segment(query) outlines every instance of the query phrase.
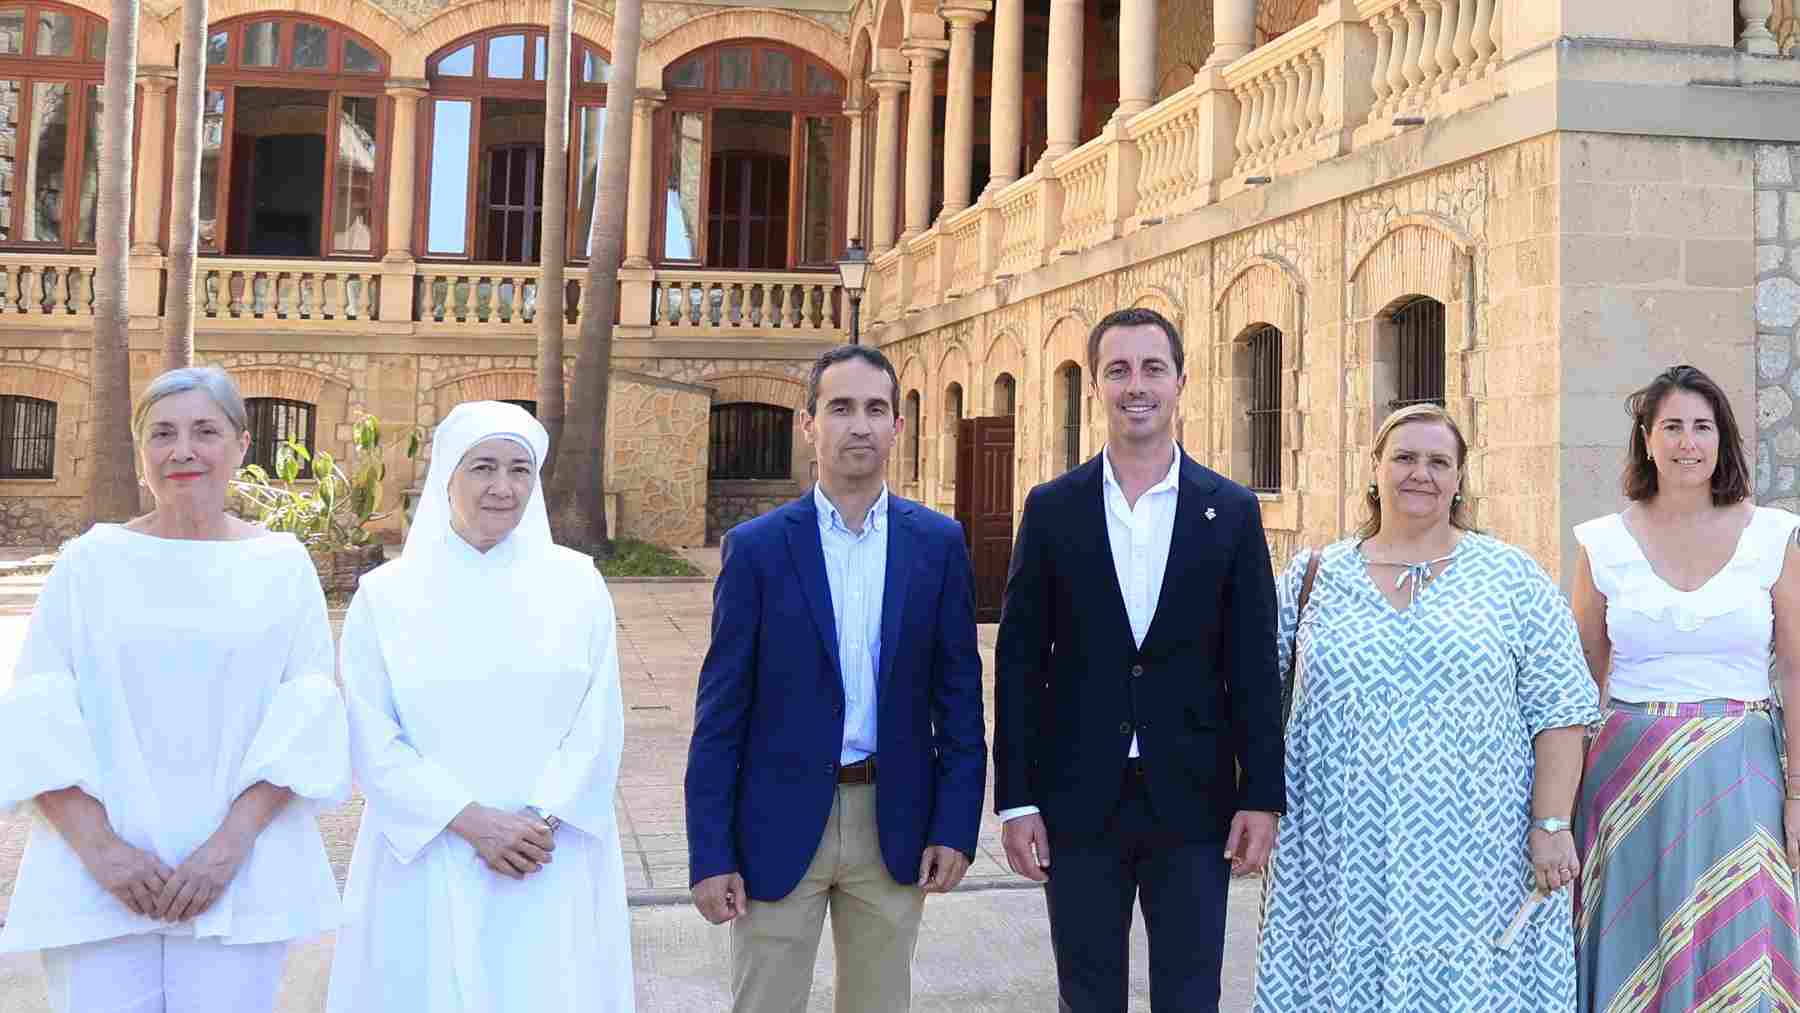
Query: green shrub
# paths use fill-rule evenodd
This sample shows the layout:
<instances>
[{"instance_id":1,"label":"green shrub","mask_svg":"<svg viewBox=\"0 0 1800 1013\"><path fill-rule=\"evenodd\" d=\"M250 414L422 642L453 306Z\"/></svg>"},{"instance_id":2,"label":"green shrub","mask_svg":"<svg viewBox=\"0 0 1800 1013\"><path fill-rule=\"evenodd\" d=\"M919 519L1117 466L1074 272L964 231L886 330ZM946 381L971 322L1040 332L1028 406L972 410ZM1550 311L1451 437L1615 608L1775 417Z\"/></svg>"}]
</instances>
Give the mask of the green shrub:
<instances>
[{"instance_id":1,"label":"green shrub","mask_svg":"<svg viewBox=\"0 0 1800 1013\"><path fill-rule=\"evenodd\" d=\"M671 550L654 544L634 539L621 538L614 541L614 555L597 563L604 577L617 577L673 576L678 577L705 576L704 571Z\"/></svg>"}]
</instances>

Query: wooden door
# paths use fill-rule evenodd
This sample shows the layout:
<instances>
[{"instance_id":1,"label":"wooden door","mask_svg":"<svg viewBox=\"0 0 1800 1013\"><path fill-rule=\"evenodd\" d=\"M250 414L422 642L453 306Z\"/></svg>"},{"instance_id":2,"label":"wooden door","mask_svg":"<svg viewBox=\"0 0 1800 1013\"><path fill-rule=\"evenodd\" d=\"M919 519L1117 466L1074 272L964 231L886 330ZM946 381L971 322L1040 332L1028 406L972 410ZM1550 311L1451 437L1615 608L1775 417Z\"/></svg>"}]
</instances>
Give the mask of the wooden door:
<instances>
[{"instance_id":1,"label":"wooden door","mask_svg":"<svg viewBox=\"0 0 1800 1013\"><path fill-rule=\"evenodd\" d=\"M972 560L974 553L973 531L974 458L974 419L958 419L958 432L954 478L955 486L954 518L962 528L967 553Z\"/></svg>"},{"instance_id":2,"label":"wooden door","mask_svg":"<svg viewBox=\"0 0 1800 1013\"><path fill-rule=\"evenodd\" d=\"M960 515L964 495L968 496L969 521L966 528L975 580L975 606L977 622L997 622L1001 614L1013 540L1014 418L1008 417L967 419L959 451L967 447L969 475L966 482L961 473L962 463L959 459L958 510Z\"/></svg>"}]
</instances>

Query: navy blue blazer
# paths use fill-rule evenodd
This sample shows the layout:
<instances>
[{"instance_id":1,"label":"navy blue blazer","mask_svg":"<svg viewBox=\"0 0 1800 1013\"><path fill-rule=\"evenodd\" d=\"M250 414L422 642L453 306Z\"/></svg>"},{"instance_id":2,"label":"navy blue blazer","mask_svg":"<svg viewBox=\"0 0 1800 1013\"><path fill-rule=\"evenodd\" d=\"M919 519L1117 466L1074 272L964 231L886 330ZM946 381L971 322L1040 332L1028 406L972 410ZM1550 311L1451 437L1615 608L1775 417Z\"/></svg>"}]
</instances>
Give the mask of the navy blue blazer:
<instances>
[{"instance_id":1,"label":"navy blue blazer","mask_svg":"<svg viewBox=\"0 0 1800 1013\"><path fill-rule=\"evenodd\" d=\"M1282 811L1285 807L1273 573L1256 496L1183 455L1168 564L1156 611L1141 648L1135 644L1110 549L1103 497L1104 465L1100 456L1029 493L1011 561L996 652L995 810L1036 804L1052 834L1099 835L1118 802L1132 734L1139 739L1149 798L1161 826L1190 840L1224 840L1234 811Z\"/></svg>"},{"instance_id":2,"label":"navy blue blazer","mask_svg":"<svg viewBox=\"0 0 1800 1013\"><path fill-rule=\"evenodd\" d=\"M771 902L789 894L802 878L822 838L833 800L843 736L845 702L838 658L838 639L813 496L802 498L732 529L723 542L722 571L715 585L711 643L700 676L685 786L691 883L735 871L744 877L749 898ZM926 845L949 846L973 858L985 785L987 752L970 567L959 524L919 504L890 495L880 660L877 672L877 814L880 851L895 881L914 884Z\"/></svg>"}]
</instances>

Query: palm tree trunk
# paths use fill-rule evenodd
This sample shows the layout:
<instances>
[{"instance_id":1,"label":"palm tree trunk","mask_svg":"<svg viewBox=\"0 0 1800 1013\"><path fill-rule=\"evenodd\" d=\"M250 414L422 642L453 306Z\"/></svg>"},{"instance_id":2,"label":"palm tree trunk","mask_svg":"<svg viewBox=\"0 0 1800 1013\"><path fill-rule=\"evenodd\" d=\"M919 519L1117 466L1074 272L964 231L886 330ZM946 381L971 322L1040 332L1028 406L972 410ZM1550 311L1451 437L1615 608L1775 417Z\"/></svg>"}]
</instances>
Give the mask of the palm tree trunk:
<instances>
[{"instance_id":1,"label":"palm tree trunk","mask_svg":"<svg viewBox=\"0 0 1800 1013\"><path fill-rule=\"evenodd\" d=\"M208 17L208 0L183 0L184 15L178 72L171 234L167 265L167 285L164 324L164 369L173 369L192 365L194 352L194 299L205 78Z\"/></svg>"},{"instance_id":2,"label":"palm tree trunk","mask_svg":"<svg viewBox=\"0 0 1800 1013\"><path fill-rule=\"evenodd\" d=\"M92 362L92 427L88 467L90 475L85 514L88 523L125 520L137 513L138 501L129 418L130 406L128 230L133 168L132 146L139 5L133 0L112 0L105 70L97 240L96 304Z\"/></svg>"},{"instance_id":3,"label":"palm tree trunk","mask_svg":"<svg viewBox=\"0 0 1800 1013\"><path fill-rule=\"evenodd\" d=\"M604 488L608 403L614 322L618 298L617 277L622 259L631 141L641 34L642 0L617 0L614 12L614 49L591 236L589 274L584 290L569 424L565 427L564 456L550 500L552 524L560 543L589 550L603 559L612 552L607 536Z\"/></svg>"},{"instance_id":4,"label":"palm tree trunk","mask_svg":"<svg viewBox=\"0 0 1800 1013\"><path fill-rule=\"evenodd\" d=\"M537 350L537 416L549 433L552 449L561 446L564 426L564 332L565 266L567 246L567 173L569 140L568 111L570 88L570 27L574 0L553 0L549 27L542 218L543 225L540 249L540 278L536 300ZM547 487L554 479L556 456L554 449L542 466L543 480Z\"/></svg>"}]
</instances>

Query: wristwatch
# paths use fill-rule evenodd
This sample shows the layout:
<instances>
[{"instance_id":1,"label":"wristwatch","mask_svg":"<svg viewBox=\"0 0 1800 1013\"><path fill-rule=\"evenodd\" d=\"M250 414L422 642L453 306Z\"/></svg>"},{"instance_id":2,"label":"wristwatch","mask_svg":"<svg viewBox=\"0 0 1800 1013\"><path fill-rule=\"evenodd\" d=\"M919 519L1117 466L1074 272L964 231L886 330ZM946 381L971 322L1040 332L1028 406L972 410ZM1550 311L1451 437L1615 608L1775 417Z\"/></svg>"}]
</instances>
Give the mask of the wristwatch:
<instances>
[{"instance_id":1,"label":"wristwatch","mask_svg":"<svg viewBox=\"0 0 1800 1013\"><path fill-rule=\"evenodd\" d=\"M525 808L544 823L553 835L560 826L563 820L536 806L526 806Z\"/></svg>"},{"instance_id":2,"label":"wristwatch","mask_svg":"<svg viewBox=\"0 0 1800 1013\"><path fill-rule=\"evenodd\" d=\"M1570 830L1572 825L1569 821L1556 817L1549 817L1535 820L1531 824L1531 828L1545 831L1547 833L1553 834Z\"/></svg>"}]
</instances>

